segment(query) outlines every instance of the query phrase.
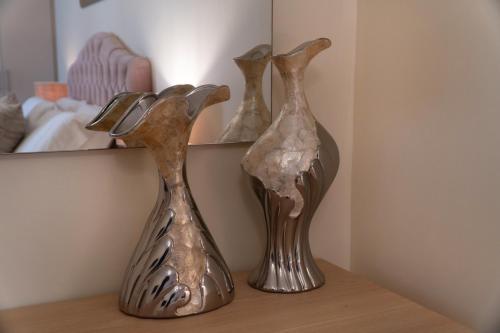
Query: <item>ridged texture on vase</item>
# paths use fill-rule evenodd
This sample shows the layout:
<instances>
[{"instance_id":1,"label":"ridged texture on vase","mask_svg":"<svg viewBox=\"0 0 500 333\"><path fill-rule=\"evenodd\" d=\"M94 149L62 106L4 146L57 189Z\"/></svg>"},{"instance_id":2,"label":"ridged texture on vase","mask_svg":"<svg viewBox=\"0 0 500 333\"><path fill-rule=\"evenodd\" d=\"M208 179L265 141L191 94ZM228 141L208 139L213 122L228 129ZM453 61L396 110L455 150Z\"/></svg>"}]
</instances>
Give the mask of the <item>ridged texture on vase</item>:
<instances>
[{"instance_id":1,"label":"ridged texture on vase","mask_svg":"<svg viewBox=\"0 0 500 333\"><path fill-rule=\"evenodd\" d=\"M225 86L220 87L209 85L199 87L182 96L173 93L156 95L144 94L134 102L110 131L111 136L129 141L142 143L151 151L159 168L160 182L159 195L155 206L149 217L138 244L129 263L120 294L119 306L122 311L131 315L150 318L170 318L196 314L213 310L231 302L234 296L234 285L228 268L200 214L193 199L186 179L185 162L189 137L195 119L203 109L210 105L229 99L229 89Z\"/></svg>"},{"instance_id":2,"label":"ridged texture on vase","mask_svg":"<svg viewBox=\"0 0 500 333\"><path fill-rule=\"evenodd\" d=\"M193 200L187 183L170 187L162 178L157 203L147 223L127 270L120 295L120 309L126 313L141 317L160 318L177 317L210 311L230 302L234 295L234 287L230 273Z\"/></svg>"},{"instance_id":3,"label":"ridged texture on vase","mask_svg":"<svg viewBox=\"0 0 500 333\"><path fill-rule=\"evenodd\" d=\"M253 48L243 55L233 59L242 72L245 78L245 90L243 100L235 114L226 127L219 141L220 143L235 142L245 142L257 140L262 133L268 128L271 123L271 115L267 107L263 96L262 87L263 74L271 58L272 49L270 45L262 44Z\"/></svg>"},{"instance_id":4,"label":"ridged texture on vase","mask_svg":"<svg viewBox=\"0 0 500 333\"><path fill-rule=\"evenodd\" d=\"M273 62L279 70L284 82L286 100L277 119L249 150L242 161L242 167L251 176L253 188L263 207L267 229L267 243L264 257L260 265L249 277L249 285L265 291L289 293L307 291L324 285L324 277L315 263L311 253L309 242L309 229L312 218L319 204L335 177L339 166L339 152L336 143L328 133L315 119L310 111L303 87L304 72L310 60L318 53L331 45L329 39L318 39L301 45L287 54L273 57Z\"/></svg>"}]
</instances>

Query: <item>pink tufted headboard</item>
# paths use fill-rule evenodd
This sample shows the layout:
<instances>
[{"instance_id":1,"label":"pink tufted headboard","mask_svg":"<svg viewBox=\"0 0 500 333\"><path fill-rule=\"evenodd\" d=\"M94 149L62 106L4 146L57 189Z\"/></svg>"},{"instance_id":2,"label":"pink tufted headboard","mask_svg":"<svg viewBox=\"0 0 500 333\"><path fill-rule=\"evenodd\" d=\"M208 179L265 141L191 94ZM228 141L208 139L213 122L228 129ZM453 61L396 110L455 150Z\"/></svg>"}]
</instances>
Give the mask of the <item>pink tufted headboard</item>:
<instances>
[{"instance_id":1,"label":"pink tufted headboard","mask_svg":"<svg viewBox=\"0 0 500 333\"><path fill-rule=\"evenodd\" d=\"M119 38L112 33L100 32L92 36L87 42L78 55L77 59L69 68L67 80L69 96L74 99L80 100L84 100L88 103L103 106L117 93L126 91L133 92L147 92L152 91L152 80L151 65L148 59L138 56L131 52Z\"/></svg>"}]
</instances>

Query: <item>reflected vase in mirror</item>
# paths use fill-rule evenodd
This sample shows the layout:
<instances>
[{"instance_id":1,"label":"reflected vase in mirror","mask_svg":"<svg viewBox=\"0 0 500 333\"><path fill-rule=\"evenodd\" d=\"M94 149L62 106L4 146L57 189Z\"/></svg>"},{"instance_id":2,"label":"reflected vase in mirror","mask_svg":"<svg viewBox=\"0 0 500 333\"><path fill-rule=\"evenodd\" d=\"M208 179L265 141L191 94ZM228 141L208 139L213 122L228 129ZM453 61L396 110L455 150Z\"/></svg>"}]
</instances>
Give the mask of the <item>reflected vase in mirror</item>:
<instances>
[{"instance_id":1,"label":"reflected vase in mirror","mask_svg":"<svg viewBox=\"0 0 500 333\"><path fill-rule=\"evenodd\" d=\"M322 38L304 43L288 53L273 57L272 61L280 73L284 83L286 100L277 119L251 147L242 160L242 167L251 178L252 186L263 207L267 229L267 244L264 257L260 265L249 277L249 284L253 287L265 291L287 293L301 292L320 287L324 284L324 276L315 263L311 253L309 241L309 227L314 213L336 175L339 165L339 152L335 141L314 117L309 108L303 85L305 69L313 57L331 45L330 39Z\"/></svg>"},{"instance_id":2,"label":"reflected vase in mirror","mask_svg":"<svg viewBox=\"0 0 500 333\"><path fill-rule=\"evenodd\" d=\"M119 120L115 122L110 131L111 137L123 139L125 143L143 144L150 150L158 166L160 177L160 189L156 204L148 219L138 244L128 266L120 294L119 306L122 311L131 315L147 318L173 318L201 313L213 310L231 302L234 296L234 286L229 270L192 197L186 177L185 163L188 143L193 124L202 110L209 106L229 99L229 87L206 85L195 88L188 86L177 86L158 94L139 94L131 103L132 95L119 97L102 111L102 118L111 117L111 113L122 114Z\"/></svg>"},{"instance_id":3,"label":"reflected vase in mirror","mask_svg":"<svg viewBox=\"0 0 500 333\"><path fill-rule=\"evenodd\" d=\"M264 100L262 86L264 72L271 58L272 49L271 45L263 44L253 48L243 55L233 59L242 72L245 79L245 87L244 98L235 115L230 121L226 127L218 143L255 141L268 128L271 123L271 115Z\"/></svg>"}]
</instances>

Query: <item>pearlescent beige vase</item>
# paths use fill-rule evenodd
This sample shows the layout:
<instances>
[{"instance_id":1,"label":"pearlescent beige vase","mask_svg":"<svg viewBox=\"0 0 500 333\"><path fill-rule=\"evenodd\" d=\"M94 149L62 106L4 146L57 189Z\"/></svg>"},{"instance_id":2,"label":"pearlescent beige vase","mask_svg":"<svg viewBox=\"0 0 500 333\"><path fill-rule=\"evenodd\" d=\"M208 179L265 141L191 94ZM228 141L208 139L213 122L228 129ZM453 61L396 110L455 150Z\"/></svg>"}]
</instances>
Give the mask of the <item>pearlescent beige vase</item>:
<instances>
[{"instance_id":1,"label":"pearlescent beige vase","mask_svg":"<svg viewBox=\"0 0 500 333\"><path fill-rule=\"evenodd\" d=\"M147 93L135 92L123 92L114 96L89 123L85 127L87 130L109 132L116 123L131 106L142 96ZM147 94L158 98L165 98L177 95L184 95L194 89L194 86L186 84L188 85L176 85L166 88L157 95L153 94ZM125 143L125 147L144 147L143 143L132 141L134 140L130 139Z\"/></svg>"},{"instance_id":2,"label":"pearlescent beige vase","mask_svg":"<svg viewBox=\"0 0 500 333\"><path fill-rule=\"evenodd\" d=\"M253 287L266 291L287 293L300 292L320 287L325 282L323 275L315 263L311 253L309 242L309 228L313 215L322 199L335 177L339 166L339 153L336 143L328 133L315 119L309 108L303 85L305 69L313 57L331 45L330 39L322 38L304 43L288 53L273 57L273 62L280 73L284 83L286 100L277 119L252 146L242 160L242 167L250 175L253 188L263 206L267 228L267 244L265 254L260 265L249 277L249 284Z\"/></svg>"},{"instance_id":3,"label":"pearlescent beige vase","mask_svg":"<svg viewBox=\"0 0 500 333\"><path fill-rule=\"evenodd\" d=\"M245 78L245 87L244 98L235 115L227 125L219 141L220 143L235 142L243 142L254 141L268 128L271 123L271 115L266 105L263 97L262 86L263 74L270 60L272 49L270 45L264 44L255 47L243 55L233 59L242 72Z\"/></svg>"},{"instance_id":4,"label":"pearlescent beige vase","mask_svg":"<svg viewBox=\"0 0 500 333\"><path fill-rule=\"evenodd\" d=\"M120 294L119 305L122 311L131 315L148 318L172 318L202 313L216 309L231 302L234 296L234 285L228 268L193 199L186 179L185 162L189 138L193 124L202 110L209 106L229 99L229 87L206 85L194 89L188 86L178 86L158 95L145 93L132 97L121 98L102 112L103 119L108 114L121 113L120 119L112 126L110 133L112 137L121 139L125 142L145 145L151 152L158 166L160 177L160 187L157 202L147 221L139 242L129 263Z\"/></svg>"}]
</instances>

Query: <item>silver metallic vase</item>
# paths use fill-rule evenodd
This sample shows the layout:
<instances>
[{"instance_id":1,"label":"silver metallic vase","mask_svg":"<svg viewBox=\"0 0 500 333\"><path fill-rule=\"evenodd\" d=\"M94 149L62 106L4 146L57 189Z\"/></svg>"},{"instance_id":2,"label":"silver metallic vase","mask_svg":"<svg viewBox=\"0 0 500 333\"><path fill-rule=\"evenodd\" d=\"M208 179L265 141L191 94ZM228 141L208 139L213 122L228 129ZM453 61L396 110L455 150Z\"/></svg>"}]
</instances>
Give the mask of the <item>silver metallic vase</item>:
<instances>
[{"instance_id":1,"label":"silver metallic vase","mask_svg":"<svg viewBox=\"0 0 500 333\"><path fill-rule=\"evenodd\" d=\"M303 85L304 72L311 59L320 52L331 45L330 40L324 38L304 43L288 53L276 56L272 59L284 82L286 100L277 119L252 146L242 160L242 167L251 177L252 186L263 207L267 229L267 244L264 257L260 265L249 277L249 283L252 287L265 291L287 293L301 292L320 287L324 284L324 276L315 263L311 253L309 242L309 228L314 213L336 175L339 165L339 154L337 145L331 136L315 119L309 108Z\"/></svg>"},{"instance_id":2,"label":"silver metallic vase","mask_svg":"<svg viewBox=\"0 0 500 333\"><path fill-rule=\"evenodd\" d=\"M141 142L151 151L158 166L160 177L160 188L157 202L147 221L139 242L129 263L120 294L119 306L122 311L133 316L152 318L173 318L201 313L213 310L231 302L234 296L234 285L228 268L200 214L192 197L186 177L185 162L189 137L195 120L202 110L209 106L229 99L229 87L206 85L194 89L184 95L172 93L150 94L142 94L131 103L109 132L112 137L122 139L126 142Z\"/></svg>"}]
</instances>

